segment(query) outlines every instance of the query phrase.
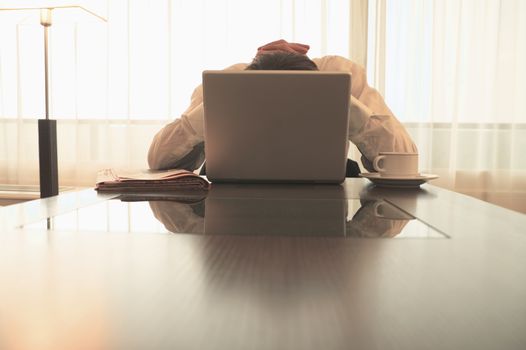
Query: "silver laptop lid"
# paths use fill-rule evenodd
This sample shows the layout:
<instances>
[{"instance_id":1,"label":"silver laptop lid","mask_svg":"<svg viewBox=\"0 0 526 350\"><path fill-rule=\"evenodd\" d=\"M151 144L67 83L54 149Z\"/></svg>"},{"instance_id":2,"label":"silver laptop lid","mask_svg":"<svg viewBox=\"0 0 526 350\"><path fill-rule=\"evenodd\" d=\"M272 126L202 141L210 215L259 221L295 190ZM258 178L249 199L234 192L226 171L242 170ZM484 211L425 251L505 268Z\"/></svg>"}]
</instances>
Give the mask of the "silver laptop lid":
<instances>
[{"instance_id":1,"label":"silver laptop lid","mask_svg":"<svg viewBox=\"0 0 526 350\"><path fill-rule=\"evenodd\" d=\"M345 179L346 151L350 85L350 74L337 72L299 71L204 71L203 76L205 149L207 177L213 182L295 182L340 183Z\"/></svg>"}]
</instances>

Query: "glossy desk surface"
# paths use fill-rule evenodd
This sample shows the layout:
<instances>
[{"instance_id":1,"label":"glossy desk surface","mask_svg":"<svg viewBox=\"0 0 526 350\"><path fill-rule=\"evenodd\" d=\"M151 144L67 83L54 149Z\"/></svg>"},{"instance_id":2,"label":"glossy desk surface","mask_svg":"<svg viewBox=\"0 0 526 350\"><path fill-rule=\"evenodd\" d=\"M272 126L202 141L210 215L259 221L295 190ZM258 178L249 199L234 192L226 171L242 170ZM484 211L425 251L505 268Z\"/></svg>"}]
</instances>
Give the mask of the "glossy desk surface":
<instances>
[{"instance_id":1,"label":"glossy desk surface","mask_svg":"<svg viewBox=\"0 0 526 350\"><path fill-rule=\"evenodd\" d=\"M426 184L418 190L382 189L369 185L366 179L348 179L344 186L214 185L209 193L179 193L149 201L122 200L87 190L0 208L0 349L416 349L526 349L526 215Z\"/></svg>"}]
</instances>

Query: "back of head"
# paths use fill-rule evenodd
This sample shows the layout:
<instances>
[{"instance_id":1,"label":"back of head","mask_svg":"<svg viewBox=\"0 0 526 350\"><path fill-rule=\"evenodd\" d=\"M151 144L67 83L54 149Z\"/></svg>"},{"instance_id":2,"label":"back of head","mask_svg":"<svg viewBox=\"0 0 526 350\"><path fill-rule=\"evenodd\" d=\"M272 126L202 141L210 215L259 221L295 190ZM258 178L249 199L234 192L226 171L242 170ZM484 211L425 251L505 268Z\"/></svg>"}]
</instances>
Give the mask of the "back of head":
<instances>
[{"instance_id":1,"label":"back of head","mask_svg":"<svg viewBox=\"0 0 526 350\"><path fill-rule=\"evenodd\" d=\"M277 51L258 55L246 69L247 70L319 70L315 63L306 56L306 55L282 51Z\"/></svg>"}]
</instances>

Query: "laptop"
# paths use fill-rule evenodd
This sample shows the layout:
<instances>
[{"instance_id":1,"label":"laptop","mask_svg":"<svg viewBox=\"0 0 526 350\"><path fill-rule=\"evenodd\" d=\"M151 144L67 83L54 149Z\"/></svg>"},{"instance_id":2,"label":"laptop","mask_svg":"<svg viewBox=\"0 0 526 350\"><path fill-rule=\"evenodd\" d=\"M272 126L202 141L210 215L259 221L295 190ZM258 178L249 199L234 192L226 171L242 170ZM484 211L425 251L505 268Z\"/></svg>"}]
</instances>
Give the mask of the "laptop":
<instances>
[{"instance_id":1,"label":"laptop","mask_svg":"<svg viewBox=\"0 0 526 350\"><path fill-rule=\"evenodd\" d=\"M309 71L203 71L204 129L207 178L213 182L290 183L342 183L345 178L347 151L347 132L351 75L346 73Z\"/></svg>"}]
</instances>

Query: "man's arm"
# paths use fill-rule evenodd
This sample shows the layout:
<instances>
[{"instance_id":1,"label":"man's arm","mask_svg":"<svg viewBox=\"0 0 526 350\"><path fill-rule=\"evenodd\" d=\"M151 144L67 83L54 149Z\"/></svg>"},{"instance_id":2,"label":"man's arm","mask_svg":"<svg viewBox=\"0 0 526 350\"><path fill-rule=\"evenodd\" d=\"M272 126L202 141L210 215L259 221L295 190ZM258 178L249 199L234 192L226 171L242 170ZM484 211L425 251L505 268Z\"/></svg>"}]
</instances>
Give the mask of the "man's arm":
<instances>
[{"instance_id":1,"label":"man's arm","mask_svg":"<svg viewBox=\"0 0 526 350\"><path fill-rule=\"evenodd\" d=\"M185 111L181 117L163 127L154 137L148 153L148 163L151 169L166 169L175 168L186 169L192 171L196 169L203 163L204 157L204 151L198 145L203 144L203 92L200 85L192 95L192 101L189 108Z\"/></svg>"},{"instance_id":2,"label":"man's arm","mask_svg":"<svg viewBox=\"0 0 526 350\"><path fill-rule=\"evenodd\" d=\"M201 84L193 92L189 108L183 113L181 117L163 127L154 137L148 153L148 161L150 169L163 169L178 168L193 171L201 166L205 159L204 148L203 118L204 114L203 103L203 92ZM235 64L225 70L243 70L247 64Z\"/></svg>"},{"instance_id":3,"label":"man's arm","mask_svg":"<svg viewBox=\"0 0 526 350\"><path fill-rule=\"evenodd\" d=\"M335 56L328 56L313 60L321 71L344 71L352 74L349 121L349 140L354 143L362 154L362 162L365 168L370 171L375 171L372 166L372 162L379 152L418 152L416 146L402 124L397 119L385 103L381 95L367 84L365 70L360 66L343 57Z\"/></svg>"},{"instance_id":4,"label":"man's arm","mask_svg":"<svg viewBox=\"0 0 526 350\"><path fill-rule=\"evenodd\" d=\"M154 215L165 227L169 231L173 233L204 233L204 199L196 203L184 203L176 201L150 201L149 204Z\"/></svg>"},{"instance_id":5,"label":"man's arm","mask_svg":"<svg viewBox=\"0 0 526 350\"><path fill-rule=\"evenodd\" d=\"M201 85L193 91L191 106L183 113L181 117L163 127L154 137L148 153L148 162L151 169L162 169L177 168L186 169L192 171L198 168L204 162L203 131L203 119L202 90Z\"/></svg>"}]
</instances>

